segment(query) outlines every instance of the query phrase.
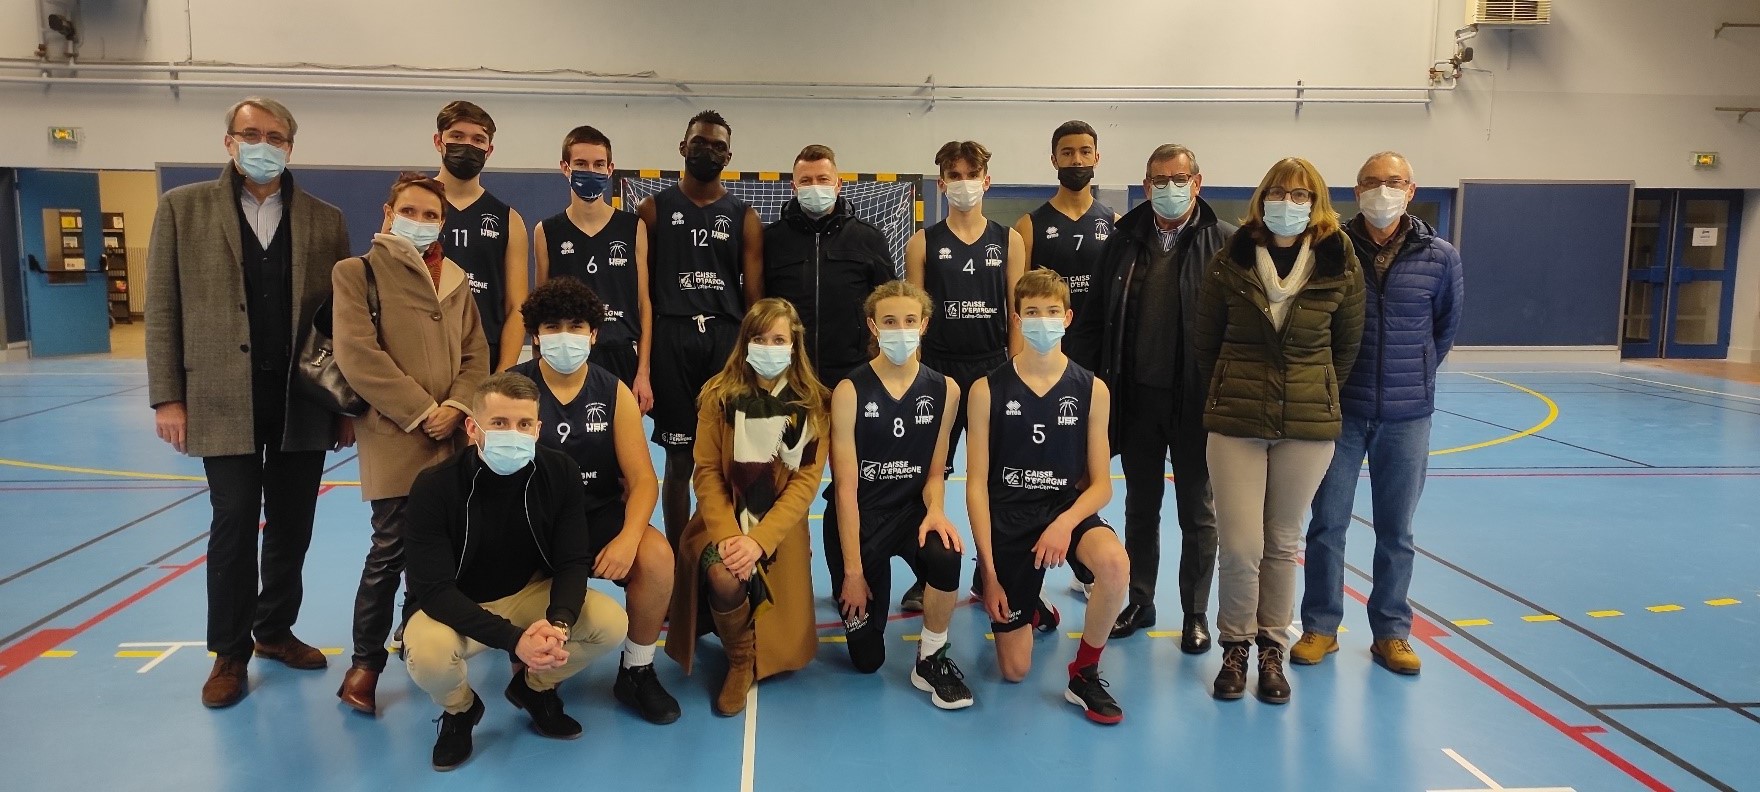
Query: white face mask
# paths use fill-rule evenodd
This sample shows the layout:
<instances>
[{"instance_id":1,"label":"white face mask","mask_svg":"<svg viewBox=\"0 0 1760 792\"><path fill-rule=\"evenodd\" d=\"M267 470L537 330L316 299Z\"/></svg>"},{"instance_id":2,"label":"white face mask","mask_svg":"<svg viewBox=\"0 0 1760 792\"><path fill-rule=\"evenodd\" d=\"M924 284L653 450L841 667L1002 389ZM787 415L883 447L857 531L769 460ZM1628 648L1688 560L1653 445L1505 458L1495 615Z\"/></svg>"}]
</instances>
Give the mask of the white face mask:
<instances>
[{"instance_id":1,"label":"white face mask","mask_svg":"<svg viewBox=\"0 0 1760 792\"><path fill-rule=\"evenodd\" d=\"M1409 199L1406 190L1384 185L1368 191L1359 196L1358 201L1362 213L1371 226L1378 229L1386 229L1394 226L1405 213Z\"/></svg>"},{"instance_id":2,"label":"white face mask","mask_svg":"<svg viewBox=\"0 0 1760 792\"><path fill-rule=\"evenodd\" d=\"M962 211L969 211L977 207L980 203L984 192L983 181L978 179L947 182L944 191L950 207Z\"/></svg>"}]
</instances>

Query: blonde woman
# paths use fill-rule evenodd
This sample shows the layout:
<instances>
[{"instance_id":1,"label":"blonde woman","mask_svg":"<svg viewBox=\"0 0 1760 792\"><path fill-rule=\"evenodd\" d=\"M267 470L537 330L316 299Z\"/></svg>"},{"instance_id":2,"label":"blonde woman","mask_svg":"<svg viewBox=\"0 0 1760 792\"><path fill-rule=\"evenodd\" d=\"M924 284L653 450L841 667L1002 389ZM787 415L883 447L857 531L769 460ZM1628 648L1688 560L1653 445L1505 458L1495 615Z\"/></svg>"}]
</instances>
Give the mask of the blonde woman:
<instances>
[{"instance_id":1,"label":"blonde woman","mask_svg":"<svg viewBox=\"0 0 1760 792\"><path fill-rule=\"evenodd\" d=\"M1207 459L1214 491L1219 533L1218 637L1224 648L1223 666L1212 687L1215 698L1233 700L1245 695L1247 662L1255 641L1259 648L1257 697L1270 704L1287 703L1291 692L1283 670L1297 578L1295 561L1304 515L1328 467L1341 425L1339 375L1350 372L1361 340L1364 295L1361 271L1348 236L1342 232L1322 177L1306 159L1287 158L1272 166L1255 191L1244 223L1212 261L1199 293L1194 339L1202 378L1209 385L1203 421L1208 433Z\"/></svg>"},{"instance_id":2,"label":"blonde woman","mask_svg":"<svg viewBox=\"0 0 1760 792\"><path fill-rule=\"evenodd\" d=\"M748 691L757 680L806 666L819 645L814 627L807 511L818 490L827 452L828 396L805 353L802 322L793 306L777 297L756 301L744 316L735 346L723 369L701 390L694 452L697 511L680 537L667 652L690 673L698 636L713 630L721 639L730 665L714 708L728 717L744 710Z\"/></svg>"}]
</instances>

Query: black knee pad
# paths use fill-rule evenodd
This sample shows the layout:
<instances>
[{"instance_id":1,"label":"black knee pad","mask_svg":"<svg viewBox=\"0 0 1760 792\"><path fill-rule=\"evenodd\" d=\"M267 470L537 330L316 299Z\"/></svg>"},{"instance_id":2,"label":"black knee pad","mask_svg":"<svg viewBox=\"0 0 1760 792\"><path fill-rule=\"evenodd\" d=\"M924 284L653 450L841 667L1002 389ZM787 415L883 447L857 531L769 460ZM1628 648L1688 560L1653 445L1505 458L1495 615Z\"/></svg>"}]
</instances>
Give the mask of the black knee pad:
<instances>
[{"instance_id":1,"label":"black knee pad","mask_svg":"<svg viewBox=\"0 0 1760 792\"><path fill-rule=\"evenodd\" d=\"M872 674L879 670L885 662L884 616L870 612L865 620L851 630L846 623L846 639L851 662L854 668L863 674Z\"/></svg>"},{"instance_id":2,"label":"black knee pad","mask_svg":"<svg viewBox=\"0 0 1760 792\"><path fill-rule=\"evenodd\" d=\"M941 591L958 591L960 586L962 557L947 547L939 535L931 534L923 546L918 551L919 571L921 579L927 585Z\"/></svg>"}]
</instances>

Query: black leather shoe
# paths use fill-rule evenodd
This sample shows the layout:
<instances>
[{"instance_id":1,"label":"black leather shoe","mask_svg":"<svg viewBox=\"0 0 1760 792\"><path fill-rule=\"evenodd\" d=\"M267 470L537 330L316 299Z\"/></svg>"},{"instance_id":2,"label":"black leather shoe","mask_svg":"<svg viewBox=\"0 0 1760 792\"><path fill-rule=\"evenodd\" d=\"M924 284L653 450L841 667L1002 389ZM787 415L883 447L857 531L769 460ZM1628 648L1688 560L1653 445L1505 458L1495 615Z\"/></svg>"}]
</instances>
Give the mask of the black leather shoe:
<instances>
[{"instance_id":1,"label":"black leather shoe","mask_svg":"<svg viewBox=\"0 0 1760 792\"><path fill-rule=\"evenodd\" d=\"M1181 650L1187 654L1202 654L1208 652L1211 647L1212 642L1208 629L1206 614L1186 614L1182 627Z\"/></svg>"},{"instance_id":2,"label":"black leather shoe","mask_svg":"<svg viewBox=\"0 0 1760 792\"><path fill-rule=\"evenodd\" d=\"M473 702L469 709L458 714L443 713L435 722L439 724L437 738L432 755L432 765L436 771L450 771L468 759L473 751L472 729L482 718L486 708L480 697L475 695L473 690Z\"/></svg>"},{"instance_id":3,"label":"black leather shoe","mask_svg":"<svg viewBox=\"0 0 1760 792\"><path fill-rule=\"evenodd\" d=\"M531 717L534 730L545 737L573 740L582 734L582 725L564 712L560 696L555 688L541 692L532 690L528 685L525 673L515 673L505 692L506 698L517 708L525 710Z\"/></svg>"},{"instance_id":4,"label":"black leather shoe","mask_svg":"<svg viewBox=\"0 0 1760 792\"><path fill-rule=\"evenodd\" d=\"M1251 656L1252 642L1223 642L1223 665L1214 681L1212 693L1213 697L1224 700L1236 700L1243 697L1246 686L1246 668Z\"/></svg>"},{"instance_id":5,"label":"black leather shoe","mask_svg":"<svg viewBox=\"0 0 1760 792\"><path fill-rule=\"evenodd\" d=\"M614 696L618 701L635 710L648 722L659 725L674 723L681 715L680 705L675 698L668 693L658 678L652 663L640 667L619 669L613 688Z\"/></svg>"},{"instance_id":6,"label":"black leather shoe","mask_svg":"<svg viewBox=\"0 0 1760 792\"><path fill-rule=\"evenodd\" d=\"M1256 695L1261 701L1271 704L1285 704L1290 700L1291 690L1284 672L1284 649L1275 642L1261 638L1257 640L1259 651L1259 669Z\"/></svg>"},{"instance_id":7,"label":"black leather shoe","mask_svg":"<svg viewBox=\"0 0 1760 792\"><path fill-rule=\"evenodd\" d=\"M1128 604L1118 616L1110 632L1110 639L1120 639L1133 635L1139 630L1153 626L1156 620L1156 613L1153 605L1144 606L1135 604Z\"/></svg>"}]
</instances>

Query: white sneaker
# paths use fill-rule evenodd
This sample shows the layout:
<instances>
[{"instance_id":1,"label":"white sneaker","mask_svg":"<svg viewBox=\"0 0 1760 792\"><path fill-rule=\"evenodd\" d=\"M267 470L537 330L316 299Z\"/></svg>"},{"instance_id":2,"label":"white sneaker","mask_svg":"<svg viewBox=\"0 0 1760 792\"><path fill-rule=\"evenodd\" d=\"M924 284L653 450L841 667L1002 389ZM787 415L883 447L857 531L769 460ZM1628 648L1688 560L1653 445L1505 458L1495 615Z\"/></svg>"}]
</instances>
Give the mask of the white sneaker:
<instances>
[{"instance_id":1,"label":"white sneaker","mask_svg":"<svg viewBox=\"0 0 1760 792\"><path fill-rule=\"evenodd\" d=\"M1080 594L1084 599L1091 598L1092 584L1084 583L1078 579L1072 578L1070 585L1070 590L1075 593Z\"/></svg>"}]
</instances>

